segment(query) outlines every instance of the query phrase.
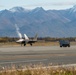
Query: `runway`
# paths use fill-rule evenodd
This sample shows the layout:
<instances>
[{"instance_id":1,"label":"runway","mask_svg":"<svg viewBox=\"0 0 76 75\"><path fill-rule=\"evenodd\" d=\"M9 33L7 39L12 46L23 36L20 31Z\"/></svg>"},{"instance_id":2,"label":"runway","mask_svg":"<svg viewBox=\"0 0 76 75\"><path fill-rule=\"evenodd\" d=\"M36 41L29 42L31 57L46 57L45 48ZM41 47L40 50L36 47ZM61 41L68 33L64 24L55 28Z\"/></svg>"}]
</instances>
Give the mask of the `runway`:
<instances>
[{"instance_id":1,"label":"runway","mask_svg":"<svg viewBox=\"0 0 76 75\"><path fill-rule=\"evenodd\" d=\"M58 46L28 46L24 47L18 46L20 47L16 47L12 46L14 47L1 47L0 50L0 65L4 65L17 64L30 64L30 63L34 64L43 63L48 65L49 63L58 64L75 64L76 62L76 46L71 46L70 48L68 47L61 48Z\"/></svg>"}]
</instances>

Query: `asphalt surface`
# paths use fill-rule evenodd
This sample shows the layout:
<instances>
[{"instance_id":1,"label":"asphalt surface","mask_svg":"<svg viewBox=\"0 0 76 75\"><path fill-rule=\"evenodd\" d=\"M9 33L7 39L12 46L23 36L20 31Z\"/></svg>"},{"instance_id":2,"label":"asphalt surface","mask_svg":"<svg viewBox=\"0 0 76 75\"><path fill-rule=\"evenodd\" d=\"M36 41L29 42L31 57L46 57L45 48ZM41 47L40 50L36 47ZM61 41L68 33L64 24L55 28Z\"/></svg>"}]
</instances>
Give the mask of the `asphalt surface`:
<instances>
[{"instance_id":1,"label":"asphalt surface","mask_svg":"<svg viewBox=\"0 0 76 75\"><path fill-rule=\"evenodd\" d=\"M76 46L66 47L61 48L58 46L34 46L20 47L16 47L12 46L14 47L0 47L0 65L4 65L17 64L31 64L29 63L36 64L41 63L48 64L52 63L53 64L76 64Z\"/></svg>"}]
</instances>

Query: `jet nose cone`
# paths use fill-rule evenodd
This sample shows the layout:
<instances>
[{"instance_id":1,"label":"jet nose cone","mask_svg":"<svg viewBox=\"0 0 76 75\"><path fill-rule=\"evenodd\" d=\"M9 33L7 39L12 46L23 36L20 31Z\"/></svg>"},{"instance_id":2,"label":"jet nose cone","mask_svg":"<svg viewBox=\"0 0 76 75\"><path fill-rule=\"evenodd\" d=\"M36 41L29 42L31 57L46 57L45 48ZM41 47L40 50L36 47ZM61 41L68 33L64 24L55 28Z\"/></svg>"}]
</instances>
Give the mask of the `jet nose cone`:
<instances>
[{"instance_id":1,"label":"jet nose cone","mask_svg":"<svg viewBox=\"0 0 76 75\"><path fill-rule=\"evenodd\" d=\"M20 42L24 41L24 39L20 39L15 42Z\"/></svg>"}]
</instances>

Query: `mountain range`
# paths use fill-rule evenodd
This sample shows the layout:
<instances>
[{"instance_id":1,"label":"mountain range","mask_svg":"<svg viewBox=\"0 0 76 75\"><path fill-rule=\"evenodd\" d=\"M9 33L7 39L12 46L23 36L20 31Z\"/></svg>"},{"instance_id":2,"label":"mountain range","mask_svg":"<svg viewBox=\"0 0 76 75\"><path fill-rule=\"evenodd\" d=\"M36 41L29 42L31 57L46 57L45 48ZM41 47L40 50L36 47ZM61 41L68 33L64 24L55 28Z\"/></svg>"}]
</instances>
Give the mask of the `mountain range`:
<instances>
[{"instance_id":1,"label":"mountain range","mask_svg":"<svg viewBox=\"0 0 76 75\"><path fill-rule=\"evenodd\" d=\"M22 34L26 33L29 37L35 36L34 35L37 33L39 37L76 37L76 5L68 9L60 10L46 10L41 7L38 7L34 9L30 10L20 7L14 7L8 10L7 9L3 10L0 11L0 34L1 38L2 36L6 36L13 37L18 36L16 32L16 28L15 25L16 23L19 28L19 30Z\"/></svg>"}]
</instances>

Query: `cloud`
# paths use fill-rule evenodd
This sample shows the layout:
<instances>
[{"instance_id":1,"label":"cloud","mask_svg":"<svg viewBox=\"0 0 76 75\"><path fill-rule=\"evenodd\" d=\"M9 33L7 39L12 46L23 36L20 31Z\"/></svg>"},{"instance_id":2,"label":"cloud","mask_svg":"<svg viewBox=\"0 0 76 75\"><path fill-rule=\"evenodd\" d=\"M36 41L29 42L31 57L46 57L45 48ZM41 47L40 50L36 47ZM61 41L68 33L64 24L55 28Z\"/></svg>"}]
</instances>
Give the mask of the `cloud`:
<instances>
[{"instance_id":1,"label":"cloud","mask_svg":"<svg viewBox=\"0 0 76 75\"><path fill-rule=\"evenodd\" d=\"M62 2L64 3L60 2L59 3L55 2L57 3L48 3L55 6L62 6L60 5L64 6L67 5L65 6L71 5L75 5L76 3L76 2Z\"/></svg>"},{"instance_id":2,"label":"cloud","mask_svg":"<svg viewBox=\"0 0 76 75\"><path fill-rule=\"evenodd\" d=\"M60 5L65 6L72 5L76 5L76 2L71 1L69 2L54 2L50 3L52 2L48 3L40 3L28 5L23 5L27 7L31 7L42 6L62 6Z\"/></svg>"}]
</instances>

